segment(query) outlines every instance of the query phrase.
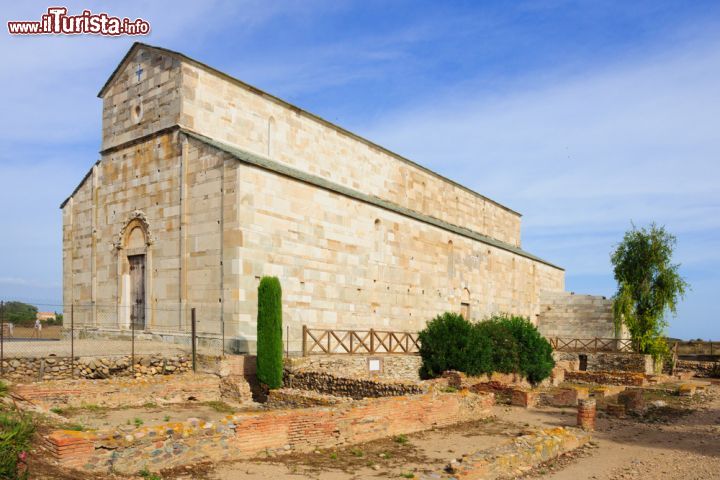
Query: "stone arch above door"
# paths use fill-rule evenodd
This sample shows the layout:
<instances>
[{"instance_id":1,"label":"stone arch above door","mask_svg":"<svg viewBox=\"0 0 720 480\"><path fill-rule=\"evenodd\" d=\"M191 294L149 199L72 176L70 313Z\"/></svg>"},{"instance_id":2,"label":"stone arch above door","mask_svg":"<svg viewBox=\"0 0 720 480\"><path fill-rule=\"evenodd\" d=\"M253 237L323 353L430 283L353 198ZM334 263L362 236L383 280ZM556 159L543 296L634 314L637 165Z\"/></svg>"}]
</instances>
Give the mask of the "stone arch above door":
<instances>
[{"instance_id":1,"label":"stone arch above door","mask_svg":"<svg viewBox=\"0 0 720 480\"><path fill-rule=\"evenodd\" d=\"M131 213L130 217L121 229L114 243L115 249L129 249L146 248L154 243L154 239L151 233L150 226L146 216L141 210L136 210ZM140 239L140 233L142 233L142 239Z\"/></svg>"}]
</instances>

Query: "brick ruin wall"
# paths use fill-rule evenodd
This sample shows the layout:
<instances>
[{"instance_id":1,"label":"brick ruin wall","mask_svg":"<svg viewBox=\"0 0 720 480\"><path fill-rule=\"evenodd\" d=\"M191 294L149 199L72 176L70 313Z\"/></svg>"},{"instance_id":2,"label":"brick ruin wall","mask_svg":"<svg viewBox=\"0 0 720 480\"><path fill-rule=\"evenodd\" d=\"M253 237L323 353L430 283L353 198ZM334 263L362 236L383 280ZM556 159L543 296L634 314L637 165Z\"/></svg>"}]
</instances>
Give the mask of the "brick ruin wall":
<instances>
[{"instance_id":1,"label":"brick ruin wall","mask_svg":"<svg viewBox=\"0 0 720 480\"><path fill-rule=\"evenodd\" d=\"M218 400L220 393L218 376L209 374L186 374L184 375L160 376L137 378L116 378L97 380L58 380L35 383L12 385L11 390L13 395L47 411L53 408L74 408L86 405L96 405L101 407L114 408L130 406L140 406L150 403L183 403L193 399L200 402Z\"/></svg>"},{"instance_id":2,"label":"brick ruin wall","mask_svg":"<svg viewBox=\"0 0 720 480\"><path fill-rule=\"evenodd\" d=\"M310 451L319 448L341 447L399 434L406 434L465 421L485 418L491 415L493 395L449 394L435 392L428 394L365 400L327 408L296 409L231 415L218 422L204 422L195 420L134 429L131 433L117 430L89 432L56 431L44 437L44 445L61 465L96 472L134 473L144 468L153 471L200 461L212 461L248 458L263 453L282 453Z\"/></svg>"}]
</instances>

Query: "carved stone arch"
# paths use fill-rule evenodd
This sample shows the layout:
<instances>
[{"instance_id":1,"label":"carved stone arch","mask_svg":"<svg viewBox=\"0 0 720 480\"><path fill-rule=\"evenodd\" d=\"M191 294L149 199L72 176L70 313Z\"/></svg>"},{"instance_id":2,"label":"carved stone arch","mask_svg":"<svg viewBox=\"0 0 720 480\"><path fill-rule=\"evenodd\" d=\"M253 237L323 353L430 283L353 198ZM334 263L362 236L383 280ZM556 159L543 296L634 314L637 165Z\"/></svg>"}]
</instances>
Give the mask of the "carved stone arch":
<instances>
[{"instance_id":1,"label":"carved stone arch","mask_svg":"<svg viewBox=\"0 0 720 480\"><path fill-rule=\"evenodd\" d=\"M138 234L137 229L140 229L144 237L144 247L148 247L154 243L154 238L151 233L150 226L146 216L141 210L134 210L131 214L128 220L121 229L113 246L117 249L127 249L132 237Z\"/></svg>"}]
</instances>

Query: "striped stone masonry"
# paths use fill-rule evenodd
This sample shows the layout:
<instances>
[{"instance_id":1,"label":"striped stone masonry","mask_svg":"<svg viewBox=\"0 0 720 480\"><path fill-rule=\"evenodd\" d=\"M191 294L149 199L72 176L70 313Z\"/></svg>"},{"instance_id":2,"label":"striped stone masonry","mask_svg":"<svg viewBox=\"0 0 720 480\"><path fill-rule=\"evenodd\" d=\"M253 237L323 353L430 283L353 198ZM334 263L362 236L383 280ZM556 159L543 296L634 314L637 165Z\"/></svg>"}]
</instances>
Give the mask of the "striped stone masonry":
<instances>
[{"instance_id":1,"label":"striped stone masonry","mask_svg":"<svg viewBox=\"0 0 720 480\"><path fill-rule=\"evenodd\" d=\"M612 300L601 296L583 295L560 291L544 291L540 293L540 312L537 318L537 326L541 333L547 337L576 338L615 338L615 332L612 308Z\"/></svg>"}]
</instances>

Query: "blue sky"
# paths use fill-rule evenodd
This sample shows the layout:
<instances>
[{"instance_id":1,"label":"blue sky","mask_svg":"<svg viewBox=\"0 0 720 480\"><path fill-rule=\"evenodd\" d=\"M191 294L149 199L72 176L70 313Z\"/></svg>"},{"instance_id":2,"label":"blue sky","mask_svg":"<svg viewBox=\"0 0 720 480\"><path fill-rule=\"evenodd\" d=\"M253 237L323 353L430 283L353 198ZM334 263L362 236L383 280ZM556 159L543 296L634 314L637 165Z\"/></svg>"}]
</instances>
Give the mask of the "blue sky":
<instances>
[{"instance_id":1,"label":"blue sky","mask_svg":"<svg viewBox=\"0 0 720 480\"><path fill-rule=\"evenodd\" d=\"M663 224L678 237L677 259L692 288L671 323L670 334L682 337L720 338L720 180L720 3L697 1L575 2L553 1L502 2L338 1L104 2L68 3L71 14L86 9L150 21L153 33L139 40L177 50L281 97L379 143L523 213L523 248L566 268L567 290L611 296L615 288L608 255L629 225ZM59 37L14 37L0 34L2 113L0 117L0 222L0 297L44 303L61 302L61 220L58 206L98 157L102 103L95 95L131 44L133 38ZM3 7L4 20L36 20L50 4L29 1Z\"/></svg>"}]
</instances>

